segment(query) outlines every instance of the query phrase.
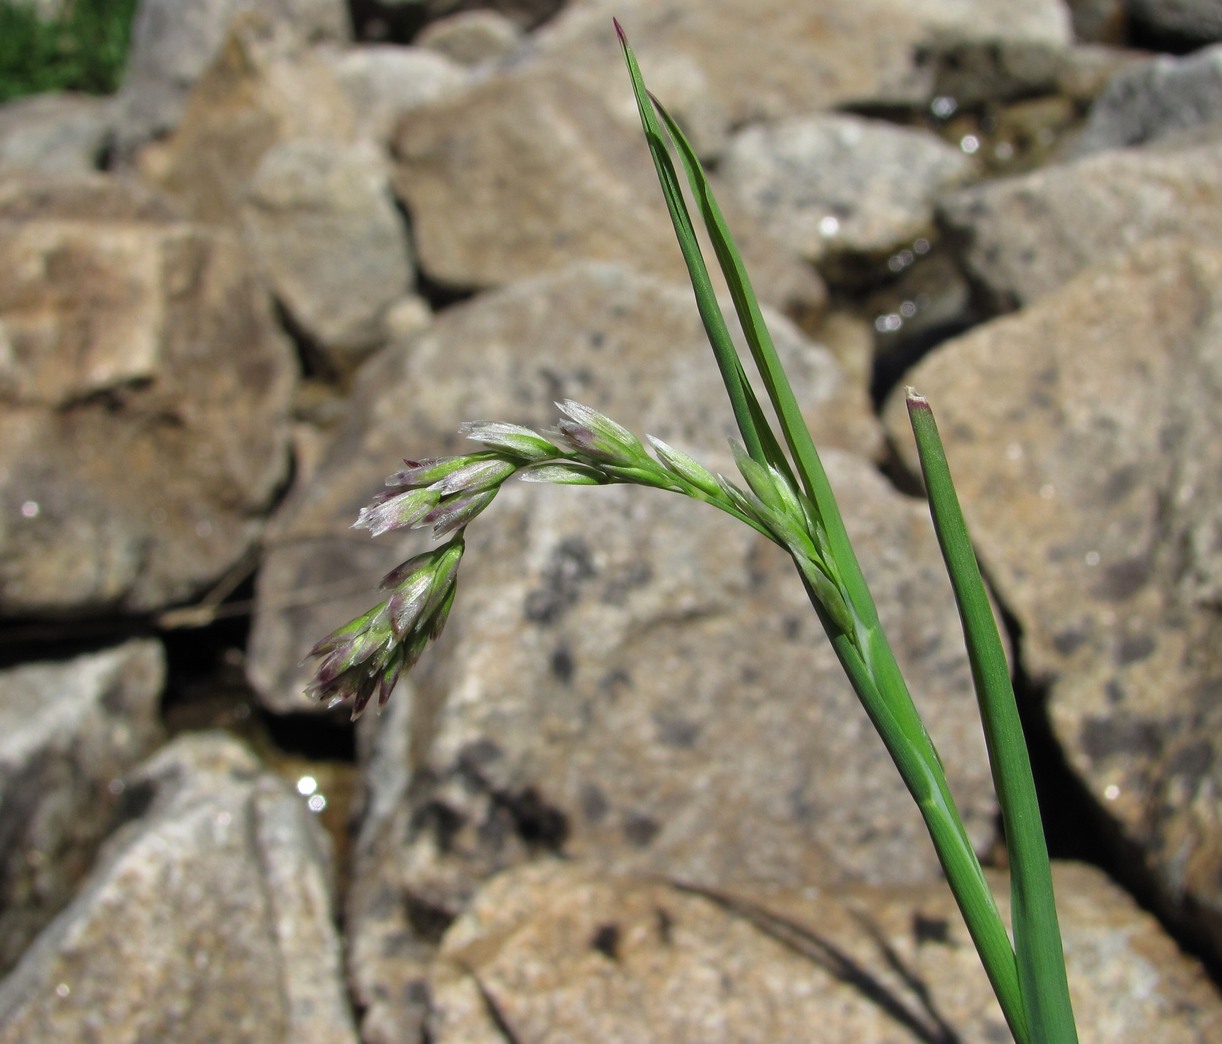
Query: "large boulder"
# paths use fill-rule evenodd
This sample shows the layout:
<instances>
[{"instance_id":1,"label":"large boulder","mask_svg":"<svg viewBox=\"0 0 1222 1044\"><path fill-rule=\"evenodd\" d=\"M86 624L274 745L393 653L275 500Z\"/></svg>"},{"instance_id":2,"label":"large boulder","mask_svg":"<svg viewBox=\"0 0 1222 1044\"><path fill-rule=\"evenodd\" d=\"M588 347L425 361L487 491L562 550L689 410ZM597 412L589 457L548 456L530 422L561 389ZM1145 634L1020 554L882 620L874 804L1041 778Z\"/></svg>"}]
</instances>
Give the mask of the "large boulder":
<instances>
[{"instance_id":1,"label":"large boulder","mask_svg":"<svg viewBox=\"0 0 1222 1044\"><path fill-rule=\"evenodd\" d=\"M345 1044L356 1040L341 977L341 951L333 920L330 859L326 841L303 801L282 781L262 770L257 759L237 741L219 734L201 733L177 739L125 780L127 823L111 839L78 896L47 928L0 987L0 1041L105 1039L125 1044L151 1040L261 1042L299 1040Z\"/></svg>"},{"instance_id":2,"label":"large boulder","mask_svg":"<svg viewBox=\"0 0 1222 1044\"><path fill-rule=\"evenodd\" d=\"M306 40L345 40L351 34L347 6L342 0L194 0L186 9L173 0L141 0L132 28L132 38L120 100L123 110L119 136L119 151L126 152L148 140L173 130L181 117L188 94L221 49L232 19L253 11L291 26Z\"/></svg>"},{"instance_id":3,"label":"large boulder","mask_svg":"<svg viewBox=\"0 0 1222 1044\"><path fill-rule=\"evenodd\" d=\"M270 304L236 236L176 219L163 200L120 180L97 175L58 180L13 178L0 185L0 329L0 614L84 614L111 611L148 612L194 597L237 567L256 545L262 521L288 472L288 409L298 370L291 346L275 326Z\"/></svg>"},{"instance_id":4,"label":"large boulder","mask_svg":"<svg viewBox=\"0 0 1222 1044\"><path fill-rule=\"evenodd\" d=\"M596 874L580 864L545 862L492 879L446 935L430 981L429 1039L444 1044L497 1038L508 1030L516 1039L581 1044L612 1041L737 1042L746 1040L909 1041L1009 1039L1009 1033L949 893L941 883L903 890L874 887L792 893L739 893L693 888L681 881L645 880ZM1222 1003L1208 980L1151 918L1094 868L1064 864L1055 873L1075 1015L1084 1044L1153 1039L1181 1044L1207 1040L1222 1032ZM994 874L990 881L1007 909L1005 880Z\"/></svg>"},{"instance_id":5,"label":"large boulder","mask_svg":"<svg viewBox=\"0 0 1222 1044\"><path fill-rule=\"evenodd\" d=\"M639 127L629 128L613 117L606 100L585 87L571 73L536 64L488 78L471 89L405 113L394 136L394 186L410 212L421 270L432 280L452 289L485 289L564 268L582 259L621 263L673 282L686 283L687 277ZM815 313L825 298L820 280L731 207L727 214L762 299L791 313Z\"/></svg>"}]
</instances>

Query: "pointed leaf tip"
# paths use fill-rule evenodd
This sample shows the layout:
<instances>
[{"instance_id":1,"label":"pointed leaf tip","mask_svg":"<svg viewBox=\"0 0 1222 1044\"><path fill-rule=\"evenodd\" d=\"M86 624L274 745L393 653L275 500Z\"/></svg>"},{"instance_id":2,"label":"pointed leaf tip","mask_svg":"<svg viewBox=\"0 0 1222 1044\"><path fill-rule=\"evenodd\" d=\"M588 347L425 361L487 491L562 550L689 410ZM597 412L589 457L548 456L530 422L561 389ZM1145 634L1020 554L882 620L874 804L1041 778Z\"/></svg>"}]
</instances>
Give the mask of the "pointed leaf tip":
<instances>
[{"instance_id":1,"label":"pointed leaf tip","mask_svg":"<svg viewBox=\"0 0 1222 1044\"><path fill-rule=\"evenodd\" d=\"M616 33L621 45L626 45L627 42L625 33L617 18L613 18L613 23Z\"/></svg>"}]
</instances>

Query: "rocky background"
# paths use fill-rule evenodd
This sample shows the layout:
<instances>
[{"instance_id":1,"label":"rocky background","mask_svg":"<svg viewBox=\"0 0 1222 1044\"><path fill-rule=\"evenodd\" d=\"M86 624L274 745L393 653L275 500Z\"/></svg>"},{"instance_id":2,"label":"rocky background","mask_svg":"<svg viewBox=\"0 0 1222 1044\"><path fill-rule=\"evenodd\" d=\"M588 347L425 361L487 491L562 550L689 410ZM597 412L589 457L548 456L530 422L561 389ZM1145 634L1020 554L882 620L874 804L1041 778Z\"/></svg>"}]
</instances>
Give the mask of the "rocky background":
<instances>
[{"instance_id":1,"label":"rocky background","mask_svg":"<svg viewBox=\"0 0 1222 1044\"><path fill-rule=\"evenodd\" d=\"M352 0L143 0L124 87L116 97L38 96L0 108L0 964L0 1041L989 1041L1006 1031L913 808L848 688L781 553L732 521L656 492L512 486L476 524L448 632L380 718L323 714L301 697L308 646L372 602L375 581L419 543L366 539L348 526L402 456L458 451L465 418L550 424L555 398L574 397L725 469L730 421L663 210L610 22L623 21L651 86L680 118L709 165L820 443L883 616L1002 897L1005 856L954 609L922 501L898 386L914 383L937 409L975 539L1007 628L1054 851L1072 989L1084 1041L1222 1040L1222 125L1222 20L1216 0L669 0Z\"/></svg>"}]
</instances>

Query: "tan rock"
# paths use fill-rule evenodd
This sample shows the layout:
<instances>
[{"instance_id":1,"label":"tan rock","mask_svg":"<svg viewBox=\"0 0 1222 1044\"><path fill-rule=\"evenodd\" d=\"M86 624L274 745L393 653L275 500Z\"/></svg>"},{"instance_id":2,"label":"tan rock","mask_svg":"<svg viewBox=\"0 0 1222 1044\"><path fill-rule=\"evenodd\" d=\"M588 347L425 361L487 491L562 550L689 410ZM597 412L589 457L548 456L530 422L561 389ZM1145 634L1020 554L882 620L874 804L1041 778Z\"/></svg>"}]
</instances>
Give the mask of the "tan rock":
<instances>
[{"instance_id":1,"label":"tan rock","mask_svg":"<svg viewBox=\"0 0 1222 1044\"><path fill-rule=\"evenodd\" d=\"M747 1040L875 1041L896 1044L911 1041L1008 1039L1008 1031L948 892L941 884L906 890L859 889L751 896L696 892L666 881L597 877L580 864L538 863L491 880L445 936L431 979L430 1037L440 1044L503 1040L507 1029L517 1039L544 1042L735 1042ZM1075 1013L1083 1043L1146 1039L1191 1043L1222 1032L1222 1002L1198 966L1179 953L1157 924L1095 870L1079 865L1058 866L1056 876ZM1005 880L992 877L1005 909Z\"/></svg>"},{"instance_id":2,"label":"tan rock","mask_svg":"<svg viewBox=\"0 0 1222 1044\"><path fill-rule=\"evenodd\" d=\"M605 102L566 73L535 67L494 77L461 94L404 115L395 138L395 187L410 211L422 270L434 281L455 288L491 287L562 268L579 260L615 261L684 285L688 279L639 128L630 130L611 118ZM796 262L732 208L726 212L761 299L790 313L817 311L825 297L817 276Z\"/></svg>"},{"instance_id":3,"label":"tan rock","mask_svg":"<svg viewBox=\"0 0 1222 1044\"><path fill-rule=\"evenodd\" d=\"M234 236L167 218L167 208L111 179L94 176L81 181L14 181L0 188L0 264L8 274L0 288L0 495L9 506L0 517L0 604L8 614L153 610L189 598L218 580L250 551L261 528L259 513L267 508L287 469L287 411L297 369L290 346L273 326L270 305Z\"/></svg>"},{"instance_id":4,"label":"tan rock","mask_svg":"<svg viewBox=\"0 0 1222 1044\"><path fill-rule=\"evenodd\" d=\"M406 295L413 278L407 231L395 209L381 153L370 142L359 142L339 151L331 140L293 139L275 144L264 156L250 182L241 215L244 230L275 293L296 326L331 369L342 371L384 340L384 312Z\"/></svg>"},{"instance_id":5,"label":"tan rock","mask_svg":"<svg viewBox=\"0 0 1222 1044\"><path fill-rule=\"evenodd\" d=\"M290 26L248 13L235 19L223 46L189 95L181 121L173 135L144 149L135 160L141 174L175 201L195 220L232 225L249 181L266 152L276 143L296 137L329 140L337 146L357 139L357 121L347 94L338 82L331 62L308 46Z\"/></svg>"}]
</instances>

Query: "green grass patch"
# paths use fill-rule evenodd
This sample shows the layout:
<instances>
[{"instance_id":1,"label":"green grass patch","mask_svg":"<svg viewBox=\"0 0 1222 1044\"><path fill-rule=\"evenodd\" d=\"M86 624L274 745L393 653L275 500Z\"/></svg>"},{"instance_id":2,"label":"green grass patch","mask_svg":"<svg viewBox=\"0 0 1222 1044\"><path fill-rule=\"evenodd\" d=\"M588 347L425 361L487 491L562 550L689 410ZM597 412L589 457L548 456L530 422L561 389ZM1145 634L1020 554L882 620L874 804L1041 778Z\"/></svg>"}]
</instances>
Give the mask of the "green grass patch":
<instances>
[{"instance_id":1,"label":"green grass patch","mask_svg":"<svg viewBox=\"0 0 1222 1044\"><path fill-rule=\"evenodd\" d=\"M93 94L109 94L117 91L124 73L130 41L132 23L138 0L67 0L58 18L42 21L31 4L0 0L0 104L27 95L57 91L75 91Z\"/></svg>"}]
</instances>

